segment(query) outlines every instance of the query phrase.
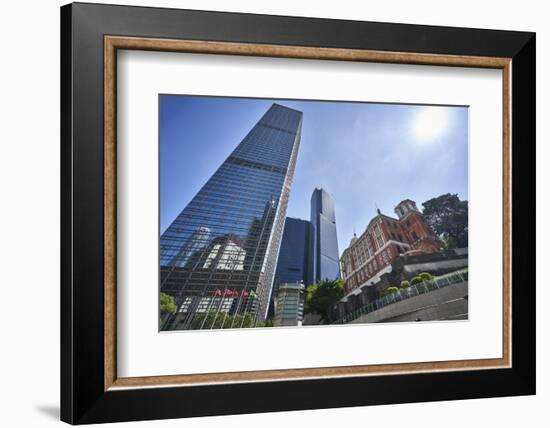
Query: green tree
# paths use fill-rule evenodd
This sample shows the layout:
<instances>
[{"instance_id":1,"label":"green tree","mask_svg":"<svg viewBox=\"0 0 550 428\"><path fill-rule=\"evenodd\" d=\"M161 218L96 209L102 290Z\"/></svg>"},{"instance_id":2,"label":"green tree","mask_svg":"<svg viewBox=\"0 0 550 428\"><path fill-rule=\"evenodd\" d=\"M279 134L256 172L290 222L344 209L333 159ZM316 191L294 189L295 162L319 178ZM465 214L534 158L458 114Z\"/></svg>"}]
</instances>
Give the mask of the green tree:
<instances>
[{"instance_id":1,"label":"green tree","mask_svg":"<svg viewBox=\"0 0 550 428\"><path fill-rule=\"evenodd\" d=\"M266 327L272 326L272 322L270 320L264 321L256 321L255 323L254 317L251 313L247 312L243 315L239 314L231 314L224 312L209 311L207 314L203 313L196 314L191 324L191 329L217 329Z\"/></svg>"},{"instance_id":2,"label":"green tree","mask_svg":"<svg viewBox=\"0 0 550 428\"><path fill-rule=\"evenodd\" d=\"M338 279L333 281L323 280L313 285L308 286L306 290L305 305L305 312L320 315L321 321L327 324L330 324L332 320L332 310L337 301L343 297L344 293L344 285L343 281Z\"/></svg>"},{"instance_id":3,"label":"green tree","mask_svg":"<svg viewBox=\"0 0 550 428\"><path fill-rule=\"evenodd\" d=\"M461 201L457 194L445 194L438 197L434 198L422 203L423 207L423 213L428 223L436 234L445 240L452 237L452 240L448 241L447 245L462 248L468 246L468 201Z\"/></svg>"},{"instance_id":4,"label":"green tree","mask_svg":"<svg viewBox=\"0 0 550 428\"><path fill-rule=\"evenodd\" d=\"M457 245L455 239L451 236L445 236L441 238L441 240L443 243L443 248L446 250L451 250L457 248Z\"/></svg>"},{"instance_id":5,"label":"green tree","mask_svg":"<svg viewBox=\"0 0 550 428\"><path fill-rule=\"evenodd\" d=\"M266 327L273 327L273 321L270 319L268 319L264 321L258 321L256 322L256 326L257 328Z\"/></svg>"},{"instance_id":6,"label":"green tree","mask_svg":"<svg viewBox=\"0 0 550 428\"><path fill-rule=\"evenodd\" d=\"M174 298L173 296L161 292L160 295L160 310L161 314L175 314L177 309Z\"/></svg>"},{"instance_id":7,"label":"green tree","mask_svg":"<svg viewBox=\"0 0 550 428\"><path fill-rule=\"evenodd\" d=\"M400 286L402 288L406 288L410 286L410 282L406 280L402 280L404 281L401 281Z\"/></svg>"},{"instance_id":8,"label":"green tree","mask_svg":"<svg viewBox=\"0 0 550 428\"><path fill-rule=\"evenodd\" d=\"M254 327L254 318L251 313L247 312L243 315L239 315L239 318L241 322L238 322L238 326L243 328L249 328ZM237 323L236 321L234 328L237 327Z\"/></svg>"}]
</instances>

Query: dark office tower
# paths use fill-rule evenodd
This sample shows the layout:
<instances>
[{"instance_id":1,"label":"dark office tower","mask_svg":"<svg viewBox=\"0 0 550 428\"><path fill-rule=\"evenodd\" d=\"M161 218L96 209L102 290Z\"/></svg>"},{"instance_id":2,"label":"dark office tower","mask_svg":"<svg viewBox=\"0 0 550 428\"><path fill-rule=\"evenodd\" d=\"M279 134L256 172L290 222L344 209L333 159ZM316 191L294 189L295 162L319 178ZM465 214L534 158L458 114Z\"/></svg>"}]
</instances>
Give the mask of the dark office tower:
<instances>
[{"instance_id":1,"label":"dark office tower","mask_svg":"<svg viewBox=\"0 0 550 428\"><path fill-rule=\"evenodd\" d=\"M311 198L311 222L314 228L314 238L313 242L314 252L314 282L327 279L332 280L340 278L339 256L338 247L336 226L334 201L329 193L322 189L315 188Z\"/></svg>"},{"instance_id":2,"label":"dark office tower","mask_svg":"<svg viewBox=\"0 0 550 428\"><path fill-rule=\"evenodd\" d=\"M306 287L313 283L313 226L309 221L305 220L287 217L285 223L284 231L279 254L272 293L270 309L270 314L273 315L274 311L274 303L277 297L277 293L280 284L301 283Z\"/></svg>"},{"instance_id":3,"label":"dark office tower","mask_svg":"<svg viewBox=\"0 0 550 428\"><path fill-rule=\"evenodd\" d=\"M281 242L289 194L300 140L303 113L274 103L161 236L160 245L160 271L161 291L174 297L177 309L176 315L162 315L161 326L162 330L241 327L245 320L265 321L274 278L277 258Z\"/></svg>"},{"instance_id":4,"label":"dark office tower","mask_svg":"<svg viewBox=\"0 0 550 428\"><path fill-rule=\"evenodd\" d=\"M313 240L313 226L309 221L305 220L287 217L286 219L282 241L279 254L273 291L274 296L279 283L303 283L306 287L313 283L313 250L312 246Z\"/></svg>"}]
</instances>

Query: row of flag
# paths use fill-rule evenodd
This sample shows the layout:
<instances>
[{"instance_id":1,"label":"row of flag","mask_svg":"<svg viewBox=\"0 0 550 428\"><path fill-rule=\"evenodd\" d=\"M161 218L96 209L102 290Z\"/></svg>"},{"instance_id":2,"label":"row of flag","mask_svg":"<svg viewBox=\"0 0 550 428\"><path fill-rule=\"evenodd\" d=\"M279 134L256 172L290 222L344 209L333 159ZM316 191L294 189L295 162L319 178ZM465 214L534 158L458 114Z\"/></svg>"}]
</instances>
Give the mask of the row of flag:
<instances>
[{"instance_id":1,"label":"row of flag","mask_svg":"<svg viewBox=\"0 0 550 428\"><path fill-rule=\"evenodd\" d=\"M222 289L216 288L214 296L216 297L220 297L223 295L222 294L226 297L239 297L239 293L235 288L233 291L227 289L222 293ZM250 289L250 291L246 291L244 288L240 293L241 297L250 297L254 298L258 297L254 290Z\"/></svg>"}]
</instances>

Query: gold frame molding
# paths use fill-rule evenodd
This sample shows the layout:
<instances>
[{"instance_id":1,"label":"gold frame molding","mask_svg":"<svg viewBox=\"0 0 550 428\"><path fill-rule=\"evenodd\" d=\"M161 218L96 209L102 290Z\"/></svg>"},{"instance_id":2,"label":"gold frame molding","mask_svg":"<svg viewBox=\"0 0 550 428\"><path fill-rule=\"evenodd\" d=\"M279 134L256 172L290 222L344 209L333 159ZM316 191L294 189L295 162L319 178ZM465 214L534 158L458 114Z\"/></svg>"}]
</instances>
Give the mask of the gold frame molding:
<instances>
[{"instance_id":1,"label":"gold frame molding","mask_svg":"<svg viewBox=\"0 0 550 428\"><path fill-rule=\"evenodd\" d=\"M506 368L510 368L512 359L511 350L512 329L511 308L511 213L512 209L511 200L512 167L511 160L511 58L448 55L292 46L129 37L105 36L104 41L104 390L118 389L228 383L292 380L318 378L356 377L361 376ZM334 367L197 374L117 378L116 355L116 189L116 152L116 115L117 49L271 57L426 65L469 67L501 69L503 85L503 289L503 358L395 364L366 365Z\"/></svg>"}]
</instances>

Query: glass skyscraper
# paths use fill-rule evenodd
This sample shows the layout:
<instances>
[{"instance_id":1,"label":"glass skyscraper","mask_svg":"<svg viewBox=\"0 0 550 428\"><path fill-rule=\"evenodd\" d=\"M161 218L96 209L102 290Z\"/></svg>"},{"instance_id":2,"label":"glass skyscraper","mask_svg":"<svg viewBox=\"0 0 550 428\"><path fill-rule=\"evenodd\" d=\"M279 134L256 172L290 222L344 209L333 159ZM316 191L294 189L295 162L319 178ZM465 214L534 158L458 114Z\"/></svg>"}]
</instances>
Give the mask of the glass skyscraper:
<instances>
[{"instance_id":1,"label":"glass skyscraper","mask_svg":"<svg viewBox=\"0 0 550 428\"><path fill-rule=\"evenodd\" d=\"M314 228L314 240L313 244L314 252L313 262L314 276L314 282L327 279L332 280L340 278L339 254L338 248L334 201L331 195L323 189L316 188L313 192L311 199L311 222Z\"/></svg>"},{"instance_id":2,"label":"glass skyscraper","mask_svg":"<svg viewBox=\"0 0 550 428\"><path fill-rule=\"evenodd\" d=\"M166 330L210 328L214 325L224 328L237 328L242 326L224 324L227 318L234 324L236 317L227 317L228 314L246 315L256 321L265 320L271 295L278 253L281 241L289 194L299 147L303 113L274 103L230 155L165 231L160 238L160 291L174 297L177 309L176 315L164 315L161 321L161 329ZM215 320L205 321L209 313Z\"/></svg>"}]
</instances>

